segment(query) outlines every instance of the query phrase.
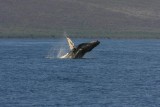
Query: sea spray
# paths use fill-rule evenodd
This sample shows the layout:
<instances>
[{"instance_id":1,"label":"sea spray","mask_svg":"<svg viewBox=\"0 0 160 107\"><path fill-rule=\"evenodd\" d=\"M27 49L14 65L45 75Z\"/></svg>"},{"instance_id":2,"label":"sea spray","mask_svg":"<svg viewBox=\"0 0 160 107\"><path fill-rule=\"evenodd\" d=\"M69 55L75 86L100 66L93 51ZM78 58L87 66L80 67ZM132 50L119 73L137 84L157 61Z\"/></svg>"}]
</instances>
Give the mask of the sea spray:
<instances>
[{"instance_id":1,"label":"sea spray","mask_svg":"<svg viewBox=\"0 0 160 107\"><path fill-rule=\"evenodd\" d=\"M57 58L61 58L61 56L65 55L67 52L66 48L64 46L60 48L58 54L57 53Z\"/></svg>"},{"instance_id":2,"label":"sea spray","mask_svg":"<svg viewBox=\"0 0 160 107\"><path fill-rule=\"evenodd\" d=\"M52 45L52 46L48 52L48 53L46 57L47 58L51 59L58 58L59 58L64 55L68 52L68 48L65 40L64 39L60 39L60 41L56 44Z\"/></svg>"},{"instance_id":3,"label":"sea spray","mask_svg":"<svg viewBox=\"0 0 160 107\"><path fill-rule=\"evenodd\" d=\"M65 39L62 39L62 42L61 40L59 47L60 45L59 51L57 55L57 58L60 58L68 52L68 48L67 43ZM64 37L65 38L67 37L67 33L65 31L63 35Z\"/></svg>"},{"instance_id":4,"label":"sea spray","mask_svg":"<svg viewBox=\"0 0 160 107\"><path fill-rule=\"evenodd\" d=\"M47 58L53 59L54 58L60 58L64 55L69 51L68 48L67 41L66 43L66 38L68 35L65 31L63 35L64 38L58 40L61 40L56 44L53 45L50 49L46 57Z\"/></svg>"},{"instance_id":5,"label":"sea spray","mask_svg":"<svg viewBox=\"0 0 160 107\"><path fill-rule=\"evenodd\" d=\"M63 39L63 41L61 43L58 54L57 53L57 58L61 58L63 56L67 53L68 49L67 43L65 39ZM69 35L65 32L67 31L64 31L63 36L65 38ZM65 41L64 42L64 40L65 40Z\"/></svg>"}]
</instances>

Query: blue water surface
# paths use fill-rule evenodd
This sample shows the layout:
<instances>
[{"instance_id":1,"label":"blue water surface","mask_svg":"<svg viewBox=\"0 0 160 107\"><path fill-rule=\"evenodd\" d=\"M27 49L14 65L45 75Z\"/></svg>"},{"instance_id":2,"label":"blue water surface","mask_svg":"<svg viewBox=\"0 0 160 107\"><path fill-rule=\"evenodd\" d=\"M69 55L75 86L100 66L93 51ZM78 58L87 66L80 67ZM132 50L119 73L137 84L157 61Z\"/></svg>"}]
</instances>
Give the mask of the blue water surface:
<instances>
[{"instance_id":1,"label":"blue water surface","mask_svg":"<svg viewBox=\"0 0 160 107\"><path fill-rule=\"evenodd\" d=\"M95 48L89 53L87 53L83 59L63 59L57 58L57 54L59 53L60 49L68 48L65 40L59 39L0 39L0 107L160 107L160 40L117 40L99 39L101 44ZM77 44L84 42L89 42L93 39L72 39Z\"/></svg>"}]
</instances>

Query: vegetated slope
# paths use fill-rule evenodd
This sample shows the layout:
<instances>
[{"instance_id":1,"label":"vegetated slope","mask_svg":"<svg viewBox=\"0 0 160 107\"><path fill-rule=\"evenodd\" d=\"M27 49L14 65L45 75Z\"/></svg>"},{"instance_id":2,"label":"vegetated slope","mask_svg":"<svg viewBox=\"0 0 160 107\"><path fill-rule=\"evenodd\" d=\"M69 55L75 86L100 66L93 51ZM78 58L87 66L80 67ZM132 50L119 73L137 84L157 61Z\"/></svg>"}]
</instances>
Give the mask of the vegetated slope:
<instances>
[{"instance_id":1,"label":"vegetated slope","mask_svg":"<svg viewBox=\"0 0 160 107\"><path fill-rule=\"evenodd\" d=\"M55 28L56 29L105 29L111 31L127 30L132 31L136 30L145 31L156 31L160 30L160 1L158 0L102 0L0 0L0 28L16 27L31 28L51 29Z\"/></svg>"}]
</instances>

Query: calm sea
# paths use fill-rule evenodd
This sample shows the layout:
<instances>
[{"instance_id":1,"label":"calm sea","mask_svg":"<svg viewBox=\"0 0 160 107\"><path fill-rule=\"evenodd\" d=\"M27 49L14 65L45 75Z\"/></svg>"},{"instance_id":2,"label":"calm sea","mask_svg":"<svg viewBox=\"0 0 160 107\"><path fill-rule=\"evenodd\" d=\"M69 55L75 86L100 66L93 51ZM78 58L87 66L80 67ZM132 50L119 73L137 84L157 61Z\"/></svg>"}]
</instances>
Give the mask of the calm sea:
<instances>
[{"instance_id":1,"label":"calm sea","mask_svg":"<svg viewBox=\"0 0 160 107\"><path fill-rule=\"evenodd\" d=\"M63 54L68 51L66 50L68 47L65 40L61 39L0 39L0 107L160 107L160 40L117 40L99 39L101 42L101 44L95 48L82 59L59 59L60 54ZM89 42L94 39L72 39L77 44L84 42Z\"/></svg>"}]
</instances>

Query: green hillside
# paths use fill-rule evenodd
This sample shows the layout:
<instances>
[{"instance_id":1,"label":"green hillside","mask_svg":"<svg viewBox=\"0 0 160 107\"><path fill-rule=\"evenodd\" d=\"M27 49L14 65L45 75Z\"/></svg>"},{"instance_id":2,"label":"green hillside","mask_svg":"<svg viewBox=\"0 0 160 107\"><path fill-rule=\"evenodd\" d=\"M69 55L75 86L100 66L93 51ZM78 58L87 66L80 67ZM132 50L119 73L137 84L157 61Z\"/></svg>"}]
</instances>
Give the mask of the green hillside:
<instances>
[{"instance_id":1,"label":"green hillside","mask_svg":"<svg viewBox=\"0 0 160 107\"><path fill-rule=\"evenodd\" d=\"M128 36L132 37L136 36L136 38L140 36L141 37L147 35L146 37L152 38L159 38L160 26L160 1L158 0L100 0L0 0L0 37L56 37L62 35L64 31L67 31L69 34L83 37L83 36L96 37L96 36L105 37L111 36L112 37L124 37Z\"/></svg>"}]
</instances>

